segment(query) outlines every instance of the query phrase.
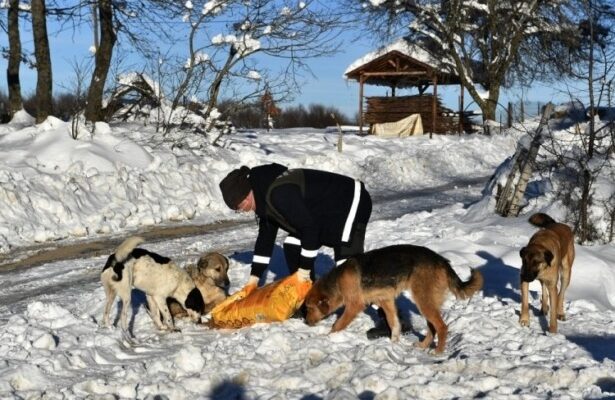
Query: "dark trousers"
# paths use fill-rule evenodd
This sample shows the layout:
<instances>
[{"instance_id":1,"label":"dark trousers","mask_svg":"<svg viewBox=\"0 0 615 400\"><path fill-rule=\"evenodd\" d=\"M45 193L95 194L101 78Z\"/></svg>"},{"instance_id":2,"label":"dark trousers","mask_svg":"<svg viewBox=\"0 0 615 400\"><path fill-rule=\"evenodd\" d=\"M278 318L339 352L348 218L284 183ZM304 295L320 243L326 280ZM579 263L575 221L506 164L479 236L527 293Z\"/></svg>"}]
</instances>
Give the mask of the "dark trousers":
<instances>
[{"instance_id":1,"label":"dark trousers","mask_svg":"<svg viewBox=\"0 0 615 400\"><path fill-rule=\"evenodd\" d=\"M372 208L372 201L370 196L363 183L361 183L361 193L356 216L352 227L349 241L345 243L343 242L334 248L335 259L336 263L347 258L355 255L364 253L364 245L367 225L371 216Z\"/></svg>"},{"instance_id":2,"label":"dark trousers","mask_svg":"<svg viewBox=\"0 0 615 400\"><path fill-rule=\"evenodd\" d=\"M333 248L336 264L341 261L351 256L364 253L364 245L367 225L371 216L372 208L372 202L371 197L362 182L361 187L361 193L356 216L351 230L349 242L343 242ZM297 271L300 257L301 245L287 243L285 242L283 246L285 258L290 273L292 274ZM314 271L311 271L311 279L315 280Z\"/></svg>"}]
</instances>

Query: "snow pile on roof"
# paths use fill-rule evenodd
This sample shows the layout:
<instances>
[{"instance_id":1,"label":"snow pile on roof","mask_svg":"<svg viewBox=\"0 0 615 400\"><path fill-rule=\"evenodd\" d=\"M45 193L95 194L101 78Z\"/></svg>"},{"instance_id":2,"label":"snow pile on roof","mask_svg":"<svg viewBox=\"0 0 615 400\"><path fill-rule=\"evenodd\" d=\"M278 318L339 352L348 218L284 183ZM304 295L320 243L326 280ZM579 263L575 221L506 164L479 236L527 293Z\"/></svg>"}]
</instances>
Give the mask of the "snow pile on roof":
<instances>
[{"instance_id":1,"label":"snow pile on roof","mask_svg":"<svg viewBox=\"0 0 615 400\"><path fill-rule=\"evenodd\" d=\"M405 38L401 38L396 41L388 45L371 52L356 60L348 66L344 73L344 78L350 72L392 51L397 51L407 56L415 59L433 68L438 69L442 67L443 60L435 57L430 53L421 47L415 44L408 42Z\"/></svg>"}]
</instances>

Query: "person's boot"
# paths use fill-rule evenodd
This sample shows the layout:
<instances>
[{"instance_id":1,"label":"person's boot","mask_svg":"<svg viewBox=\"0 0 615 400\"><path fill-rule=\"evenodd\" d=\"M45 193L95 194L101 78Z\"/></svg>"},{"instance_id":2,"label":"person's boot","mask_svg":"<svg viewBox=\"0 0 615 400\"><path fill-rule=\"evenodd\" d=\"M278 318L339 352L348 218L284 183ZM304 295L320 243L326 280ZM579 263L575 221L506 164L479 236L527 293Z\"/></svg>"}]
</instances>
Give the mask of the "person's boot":
<instances>
[{"instance_id":1,"label":"person's boot","mask_svg":"<svg viewBox=\"0 0 615 400\"><path fill-rule=\"evenodd\" d=\"M383 308L378 308L377 311L379 319L374 327L368 330L366 333L367 338L371 340L376 339L382 337L391 337L391 330L386 320L386 316L382 309Z\"/></svg>"},{"instance_id":2,"label":"person's boot","mask_svg":"<svg viewBox=\"0 0 615 400\"><path fill-rule=\"evenodd\" d=\"M377 321L376 326L368 330L366 333L367 339L371 340L383 337L391 338L391 330L386 319L384 311L380 308L377 309L379 321ZM410 327L403 323L400 318L401 329L401 333L408 332L410 329Z\"/></svg>"}]
</instances>

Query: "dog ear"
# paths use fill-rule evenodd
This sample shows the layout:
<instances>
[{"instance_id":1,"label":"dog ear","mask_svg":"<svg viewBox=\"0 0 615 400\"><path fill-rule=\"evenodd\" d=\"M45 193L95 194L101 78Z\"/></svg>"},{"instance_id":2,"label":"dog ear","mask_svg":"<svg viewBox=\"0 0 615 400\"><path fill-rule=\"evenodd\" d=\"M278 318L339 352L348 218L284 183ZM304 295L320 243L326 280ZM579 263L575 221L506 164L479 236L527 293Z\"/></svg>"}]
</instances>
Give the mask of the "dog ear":
<instances>
[{"instance_id":1,"label":"dog ear","mask_svg":"<svg viewBox=\"0 0 615 400\"><path fill-rule=\"evenodd\" d=\"M544 253L544 258L546 263L550 266L554 256L552 252L548 250L547 249Z\"/></svg>"},{"instance_id":2,"label":"dog ear","mask_svg":"<svg viewBox=\"0 0 615 400\"><path fill-rule=\"evenodd\" d=\"M525 247L521 248L520 253L520 257L523 259L525 255L527 249L528 248Z\"/></svg>"},{"instance_id":3,"label":"dog ear","mask_svg":"<svg viewBox=\"0 0 615 400\"><path fill-rule=\"evenodd\" d=\"M329 312L329 300L327 297L323 297L318 301L317 306L319 310L322 314L327 315Z\"/></svg>"},{"instance_id":4,"label":"dog ear","mask_svg":"<svg viewBox=\"0 0 615 400\"><path fill-rule=\"evenodd\" d=\"M193 264L190 264L185 267L186 272L194 279L194 277L197 273L198 269L198 267Z\"/></svg>"},{"instance_id":5,"label":"dog ear","mask_svg":"<svg viewBox=\"0 0 615 400\"><path fill-rule=\"evenodd\" d=\"M198 269L202 270L207 268L209 264L209 257L204 256L200 258L199 259L197 265Z\"/></svg>"}]
</instances>

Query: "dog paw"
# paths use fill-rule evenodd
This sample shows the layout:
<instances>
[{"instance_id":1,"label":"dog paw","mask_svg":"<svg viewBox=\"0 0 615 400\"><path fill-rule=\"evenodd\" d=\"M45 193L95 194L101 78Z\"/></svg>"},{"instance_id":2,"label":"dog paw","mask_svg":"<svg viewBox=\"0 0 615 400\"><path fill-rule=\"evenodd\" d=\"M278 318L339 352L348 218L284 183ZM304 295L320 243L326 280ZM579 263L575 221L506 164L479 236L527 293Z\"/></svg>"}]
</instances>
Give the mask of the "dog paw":
<instances>
[{"instance_id":1,"label":"dog paw","mask_svg":"<svg viewBox=\"0 0 615 400\"><path fill-rule=\"evenodd\" d=\"M442 355L444 352L444 346L438 346L432 351L434 352L430 352L431 354L435 356Z\"/></svg>"},{"instance_id":2,"label":"dog paw","mask_svg":"<svg viewBox=\"0 0 615 400\"><path fill-rule=\"evenodd\" d=\"M177 326L173 325L165 325L162 330L168 332L181 332L181 331Z\"/></svg>"},{"instance_id":3,"label":"dog paw","mask_svg":"<svg viewBox=\"0 0 615 400\"><path fill-rule=\"evenodd\" d=\"M413 346L422 350L428 349L430 345L430 343L426 343L423 341L418 341L413 343Z\"/></svg>"},{"instance_id":4,"label":"dog paw","mask_svg":"<svg viewBox=\"0 0 615 400\"><path fill-rule=\"evenodd\" d=\"M120 334L123 341L127 343L125 344L132 344L134 341L134 336L130 331L122 329Z\"/></svg>"},{"instance_id":5,"label":"dog paw","mask_svg":"<svg viewBox=\"0 0 615 400\"><path fill-rule=\"evenodd\" d=\"M527 318L520 318L519 322L521 326L528 327L529 327L529 319Z\"/></svg>"}]
</instances>

